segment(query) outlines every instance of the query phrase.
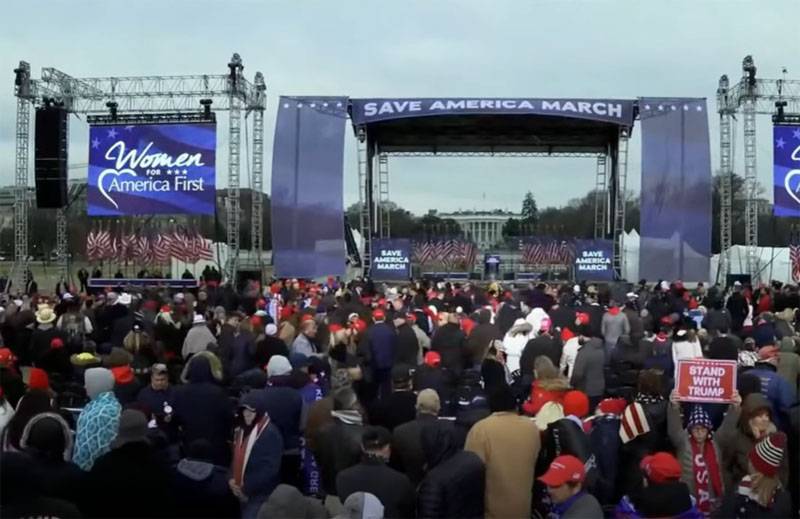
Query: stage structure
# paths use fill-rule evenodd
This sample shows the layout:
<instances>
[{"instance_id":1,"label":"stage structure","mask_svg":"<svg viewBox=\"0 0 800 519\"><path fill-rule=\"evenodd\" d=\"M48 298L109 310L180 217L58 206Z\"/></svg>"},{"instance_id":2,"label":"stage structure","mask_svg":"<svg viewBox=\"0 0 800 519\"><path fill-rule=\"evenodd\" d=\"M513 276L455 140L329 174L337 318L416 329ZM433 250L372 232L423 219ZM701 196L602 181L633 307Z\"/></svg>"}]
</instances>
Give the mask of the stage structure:
<instances>
[{"instance_id":1,"label":"stage structure","mask_svg":"<svg viewBox=\"0 0 800 519\"><path fill-rule=\"evenodd\" d=\"M342 186L343 127L348 116L358 142L358 184L364 273L368 275L373 258L373 240L391 239L389 196L389 157L415 156L472 157L482 156L583 157L595 159L595 240L608 240L616 279L622 276L624 257L621 239L625 229L625 198L629 140L636 120L642 120L642 176L643 184L642 221L643 233L640 263L652 279L707 280L711 232L711 181L706 100L694 98L598 99L487 98L476 99L454 98L351 99L346 97L280 97L273 154L272 195L273 258L276 274L282 277L313 277L344 274L345 247L341 227L324 223L337 221L343 213Z\"/></svg>"},{"instance_id":2,"label":"stage structure","mask_svg":"<svg viewBox=\"0 0 800 519\"><path fill-rule=\"evenodd\" d=\"M723 282L731 271L731 256L733 219L732 208L732 185L735 151L737 114L741 113L744 152L745 226L745 242L747 271L753 282L759 281L762 267L758 262L758 189L757 172L756 115L771 115L775 123L790 122L789 118L800 119L800 80L756 78L757 69L752 56L747 55L742 62L742 77L737 83L731 85L727 75L720 76L717 94L717 108L720 118L720 170L721 180L720 239L721 252L717 279Z\"/></svg>"},{"instance_id":3,"label":"stage structure","mask_svg":"<svg viewBox=\"0 0 800 519\"><path fill-rule=\"evenodd\" d=\"M226 278L235 284L238 266L239 248L241 133L242 117L253 116L251 184L252 190L252 241L254 253L260 258L263 246L261 229L263 218L261 200L263 184L263 119L266 106L266 87L263 75L257 72L252 83L244 77L242 60L238 54L233 54L226 73L197 75L75 78L55 68L43 68L40 80L32 78L30 65L22 60L15 70L15 94L17 101L14 225L15 235L15 256L12 277L15 287L25 286L23 280L28 267L28 219L27 192L29 181L30 136L31 132L30 113L32 108L52 102L74 115L86 115L90 124L147 124L214 121L214 111L229 111L228 146L228 188L226 202L226 233L229 259L225 267ZM68 271L66 208L56 210L58 263L61 279L66 280Z\"/></svg>"}]
</instances>

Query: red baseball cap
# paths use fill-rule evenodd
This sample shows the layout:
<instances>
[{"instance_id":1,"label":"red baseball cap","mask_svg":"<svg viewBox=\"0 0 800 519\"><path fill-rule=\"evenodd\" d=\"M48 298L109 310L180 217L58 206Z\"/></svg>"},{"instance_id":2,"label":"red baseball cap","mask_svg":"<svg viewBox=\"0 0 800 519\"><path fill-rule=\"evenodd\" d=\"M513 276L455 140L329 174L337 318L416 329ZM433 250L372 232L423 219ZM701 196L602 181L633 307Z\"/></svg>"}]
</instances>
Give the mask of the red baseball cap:
<instances>
[{"instance_id":1,"label":"red baseball cap","mask_svg":"<svg viewBox=\"0 0 800 519\"><path fill-rule=\"evenodd\" d=\"M438 352L430 351L425 354L424 359L425 364L431 367L438 367L441 363L441 356Z\"/></svg>"},{"instance_id":2,"label":"red baseball cap","mask_svg":"<svg viewBox=\"0 0 800 519\"><path fill-rule=\"evenodd\" d=\"M339 331L343 329L343 325L336 323L331 323L328 328L330 333L334 333Z\"/></svg>"},{"instance_id":3,"label":"red baseball cap","mask_svg":"<svg viewBox=\"0 0 800 519\"><path fill-rule=\"evenodd\" d=\"M356 330L357 333L362 334L366 331L367 327L367 326L366 322L362 319L357 319L351 323L352 327Z\"/></svg>"},{"instance_id":4,"label":"red baseball cap","mask_svg":"<svg viewBox=\"0 0 800 519\"><path fill-rule=\"evenodd\" d=\"M379 309L374 310L372 314L374 320L381 320L385 319L385 313L381 308L377 308Z\"/></svg>"},{"instance_id":5,"label":"red baseball cap","mask_svg":"<svg viewBox=\"0 0 800 519\"><path fill-rule=\"evenodd\" d=\"M300 320L300 323L304 323L304 322L313 320L315 318L310 314L303 314Z\"/></svg>"},{"instance_id":6,"label":"red baseball cap","mask_svg":"<svg viewBox=\"0 0 800 519\"><path fill-rule=\"evenodd\" d=\"M30 389L36 389L47 390L50 388L49 383L49 378L47 372L42 369L33 367L29 369L28 375L28 379L27 384Z\"/></svg>"},{"instance_id":7,"label":"red baseball cap","mask_svg":"<svg viewBox=\"0 0 800 519\"><path fill-rule=\"evenodd\" d=\"M0 365L6 366L15 363L16 359L12 351L8 348L0 348Z\"/></svg>"},{"instance_id":8,"label":"red baseball cap","mask_svg":"<svg viewBox=\"0 0 800 519\"><path fill-rule=\"evenodd\" d=\"M577 457L570 455L562 455L555 458L551 463L545 474L537 479L550 487L558 487L570 482L582 482L585 476L585 468L583 463Z\"/></svg>"},{"instance_id":9,"label":"red baseball cap","mask_svg":"<svg viewBox=\"0 0 800 519\"><path fill-rule=\"evenodd\" d=\"M640 467L650 481L657 483L662 483L673 480L678 480L681 476L681 467L678 461L671 453L661 451L651 455L645 456L640 463Z\"/></svg>"}]
</instances>

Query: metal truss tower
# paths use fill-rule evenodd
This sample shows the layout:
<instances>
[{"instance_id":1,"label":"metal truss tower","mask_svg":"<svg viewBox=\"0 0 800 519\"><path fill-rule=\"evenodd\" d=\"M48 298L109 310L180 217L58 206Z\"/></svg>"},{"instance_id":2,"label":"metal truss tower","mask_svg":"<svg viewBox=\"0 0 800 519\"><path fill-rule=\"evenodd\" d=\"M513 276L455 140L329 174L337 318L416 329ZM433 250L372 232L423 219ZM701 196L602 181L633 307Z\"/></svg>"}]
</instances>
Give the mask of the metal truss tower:
<instances>
[{"instance_id":1,"label":"metal truss tower","mask_svg":"<svg viewBox=\"0 0 800 519\"><path fill-rule=\"evenodd\" d=\"M251 187L252 187L251 210L251 249L256 256L259 267L261 263L263 248L263 172L264 118L264 107L257 107L252 109L253 121ZM254 83L259 106L266 106L266 85L262 74L257 71Z\"/></svg>"},{"instance_id":2,"label":"metal truss tower","mask_svg":"<svg viewBox=\"0 0 800 519\"><path fill-rule=\"evenodd\" d=\"M604 238L606 234L606 220L608 196L607 187L607 156L603 155L598 155L596 159L596 174L595 197L594 237L596 239Z\"/></svg>"},{"instance_id":3,"label":"metal truss tower","mask_svg":"<svg viewBox=\"0 0 800 519\"><path fill-rule=\"evenodd\" d=\"M240 213L239 204L240 123L242 109L259 113L260 130L254 130L252 152L253 174L259 176L258 183L263 186L263 112L266 107L265 84L260 73L256 75L255 85L244 78L242 61L238 54L233 54L227 74L197 75L75 78L54 68L42 68L41 79L31 79L30 64L22 60L15 72L15 95L18 99L17 110L15 182L15 261L13 269L13 283L18 288L24 286L24 276L28 266L28 216L30 109L42 105L45 99L52 99L62 104L69 113L105 117L112 123L116 116L139 116L155 123L161 115L196 114L213 103L215 111L230 111L229 165L230 187L225 208L237 208L226 221L229 255L226 271L229 282L235 282L238 265L239 238L238 233ZM60 210L56 213L58 237L59 268L65 275L67 267L65 210ZM262 214L257 217L259 227L263 218Z\"/></svg>"},{"instance_id":4,"label":"metal truss tower","mask_svg":"<svg viewBox=\"0 0 800 519\"><path fill-rule=\"evenodd\" d=\"M756 130L756 114L775 115L779 108L793 114L800 113L800 80L774 79L761 79L756 77L757 70L752 56L747 55L742 62L742 76L738 83L730 85L726 74L720 78L717 93L717 107L720 118L720 173L721 191L720 236L721 256L718 276L723 283L730 270L730 251L733 225L732 202L734 195L732 187L736 113L741 111L743 116L744 180L745 213L744 217L746 257L748 271L754 283L759 280L761 267L758 262L758 198Z\"/></svg>"},{"instance_id":5,"label":"metal truss tower","mask_svg":"<svg viewBox=\"0 0 800 519\"><path fill-rule=\"evenodd\" d=\"M378 154L378 188L379 200L377 210L377 217L379 234L380 238L389 238L391 233L391 227L390 216L391 212L389 194L389 180L388 157L385 153Z\"/></svg>"}]
</instances>

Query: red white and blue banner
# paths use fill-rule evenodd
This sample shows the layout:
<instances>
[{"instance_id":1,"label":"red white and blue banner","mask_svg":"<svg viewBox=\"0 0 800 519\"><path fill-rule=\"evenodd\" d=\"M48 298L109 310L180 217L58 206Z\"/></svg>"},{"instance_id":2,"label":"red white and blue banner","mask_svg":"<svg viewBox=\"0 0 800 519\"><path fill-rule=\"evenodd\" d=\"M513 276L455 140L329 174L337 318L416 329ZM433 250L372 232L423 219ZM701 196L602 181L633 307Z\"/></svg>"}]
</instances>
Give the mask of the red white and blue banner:
<instances>
[{"instance_id":1,"label":"red white and blue banner","mask_svg":"<svg viewBox=\"0 0 800 519\"><path fill-rule=\"evenodd\" d=\"M473 242L461 239L450 239L443 238L439 239L431 239L415 241L412 250L412 257L415 262L421 265L441 264L446 268L472 269L474 265L477 255L477 245Z\"/></svg>"},{"instance_id":2,"label":"red white and blue banner","mask_svg":"<svg viewBox=\"0 0 800 519\"><path fill-rule=\"evenodd\" d=\"M773 140L774 160L774 215L780 217L800 217L800 126L784 126L776 125L773 129L774 136Z\"/></svg>"},{"instance_id":3,"label":"red white and blue banner","mask_svg":"<svg viewBox=\"0 0 800 519\"><path fill-rule=\"evenodd\" d=\"M536 115L568 117L618 124L629 127L633 125L634 115L634 100L614 99L596 99L572 98L568 99L514 98L377 98L373 99L351 99L351 119L356 125L402 118L442 115Z\"/></svg>"},{"instance_id":4,"label":"red white and blue banner","mask_svg":"<svg viewBox=\"0 0 800 519\"><path fill-rule=\"evenodd\" d=\"M192 123L188 124L101 125L90 127L90 140L87 203L87 213L91 216L112 216L166 214L189 214L210 215L215 213L215 173L216 123Z\"/></svg>"}]
</instances>

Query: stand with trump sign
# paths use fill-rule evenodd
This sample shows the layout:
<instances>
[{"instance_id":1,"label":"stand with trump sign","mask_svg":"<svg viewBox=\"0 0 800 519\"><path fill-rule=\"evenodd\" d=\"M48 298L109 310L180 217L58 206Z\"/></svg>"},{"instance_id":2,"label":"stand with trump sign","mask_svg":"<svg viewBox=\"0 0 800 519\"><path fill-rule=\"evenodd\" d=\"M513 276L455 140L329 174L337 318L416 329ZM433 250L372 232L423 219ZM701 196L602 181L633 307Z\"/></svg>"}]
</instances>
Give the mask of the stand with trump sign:
<instances>
[{"instance_id":1,"label":"stand with trump sign","mask_svg":"<svg viewBox=\"0 0 800 519\"><path fill-rule=\"evenodd\" d=\"M675 387L680 401L691 402L702 402L727 403L732 401L736 388L737 362L728 360L693 359L689 360L679 360L677 365Z\"/></svg>"}]
</instances>

